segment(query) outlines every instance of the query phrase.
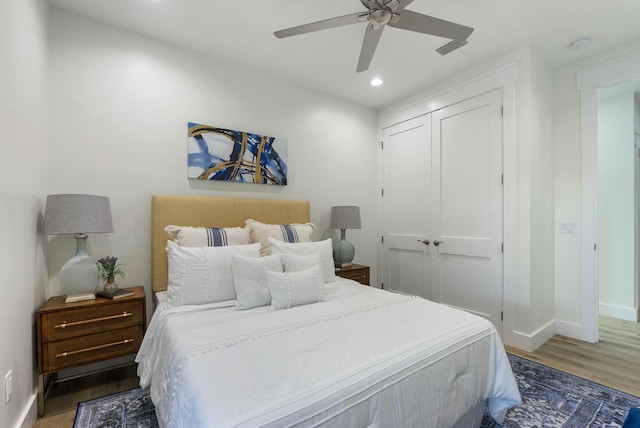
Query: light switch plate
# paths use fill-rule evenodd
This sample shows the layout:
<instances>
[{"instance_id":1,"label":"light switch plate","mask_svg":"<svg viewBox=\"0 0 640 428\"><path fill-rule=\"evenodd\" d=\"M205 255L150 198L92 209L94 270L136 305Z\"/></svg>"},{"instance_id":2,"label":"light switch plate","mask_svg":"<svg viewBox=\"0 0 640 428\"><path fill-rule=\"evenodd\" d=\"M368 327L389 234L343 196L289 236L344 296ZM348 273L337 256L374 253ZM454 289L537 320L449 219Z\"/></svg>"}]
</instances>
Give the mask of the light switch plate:
<instances>
[{"instance_id":1,"label":"light switch plate","mask_svg":"<svg viewBox=\"0 0 640 428\"><path fill-rule=\"evenodd\" d=\"M560 222L560 233L571 234L575 234L576 224L575 222Z\"/></svg>"}]
</instances>

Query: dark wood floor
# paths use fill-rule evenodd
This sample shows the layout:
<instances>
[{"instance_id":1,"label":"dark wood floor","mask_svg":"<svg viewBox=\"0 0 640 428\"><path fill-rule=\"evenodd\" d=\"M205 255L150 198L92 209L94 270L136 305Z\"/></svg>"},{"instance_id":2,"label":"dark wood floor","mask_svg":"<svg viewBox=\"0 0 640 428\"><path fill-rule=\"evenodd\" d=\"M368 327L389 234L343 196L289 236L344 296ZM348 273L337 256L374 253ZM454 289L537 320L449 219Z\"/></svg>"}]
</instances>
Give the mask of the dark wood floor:
<instances>
[{"instance_id":1,"label":"dark wood floor","mask_svg":"<svg viewBox=\"0 0 640 428\"><path fill-rule=\"evenodd\" d=\"M527 353L507 346L508 352L573 374L640 397L640 324L601 317L600 322L600 341L595 345L556 335L533 353ZM60 428L72 427L78 402L137 387L139 382L134 365L57 384L53 388L46 401L46 415L38 419L33 427Z\"/></svg>"}]
</instances>

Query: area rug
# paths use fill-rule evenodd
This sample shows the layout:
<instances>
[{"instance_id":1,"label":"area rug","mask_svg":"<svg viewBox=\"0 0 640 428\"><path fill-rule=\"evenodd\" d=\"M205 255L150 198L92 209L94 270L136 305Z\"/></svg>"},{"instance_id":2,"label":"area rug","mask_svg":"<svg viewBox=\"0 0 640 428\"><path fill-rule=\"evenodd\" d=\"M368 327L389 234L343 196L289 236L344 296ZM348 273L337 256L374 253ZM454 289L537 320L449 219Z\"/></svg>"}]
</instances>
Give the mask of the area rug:
<instances>
[{"instance_id":1,"label":"area rug","mask_svg":"<svg viewBox=\"0 0 640 428\"><path fill-rule=\"evenodd\" d=\"M522 405L509 410L503 427L514 428L551 428L559 427L568 428L605 427L610 428L622 426L631 407L639 407L640 398L622 392L516 356L508 355L523 401ZM500 427L486 413L481 424L482 428Z\"/></svg>"},{"instance_id":2,"label":"area rug","mask_svg":"<svg viewBox=\"0 0 640 428\"><path fill-rule=\"evenodd\" d=\"M523 399L523 405L509 410L503 428L554 428L621 427L631 407L640 407L640 398L595 383L533 362L513 355L508 355ZM136 427L154 428L158 426L154 408L150 398L148 389L138 388L79 403L73 428ZM481 428L494 428L501 427L486 414L482 422Z\"/></svg>"}]
</instances>

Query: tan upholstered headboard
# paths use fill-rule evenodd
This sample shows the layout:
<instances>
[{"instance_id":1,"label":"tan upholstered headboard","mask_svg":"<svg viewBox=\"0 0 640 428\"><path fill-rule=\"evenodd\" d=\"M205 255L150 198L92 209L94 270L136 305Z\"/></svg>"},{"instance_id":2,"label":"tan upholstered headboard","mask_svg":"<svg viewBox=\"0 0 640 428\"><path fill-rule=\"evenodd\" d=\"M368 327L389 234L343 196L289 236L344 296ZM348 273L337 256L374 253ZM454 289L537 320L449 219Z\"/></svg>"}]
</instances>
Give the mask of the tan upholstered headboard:
<instances>
[{"instance_id":1,"label":"tan upholstered headboard","mask_svg":"<svg viewBox=\"0 0 640 428\"><path fill-rule=\"evenodd\" d=\"M297 223L305 223L310 221L310 201L303 201L268 199L253 199L166 195L153 195L152 200L152 288L154 292L166 290L167 286L167 257L165 249L168 237L163 228L168 225L214 227L230 227L237 226L244 227L246 219L253 219L266 223L276 224Z\"/></svg>"}]
</instances>

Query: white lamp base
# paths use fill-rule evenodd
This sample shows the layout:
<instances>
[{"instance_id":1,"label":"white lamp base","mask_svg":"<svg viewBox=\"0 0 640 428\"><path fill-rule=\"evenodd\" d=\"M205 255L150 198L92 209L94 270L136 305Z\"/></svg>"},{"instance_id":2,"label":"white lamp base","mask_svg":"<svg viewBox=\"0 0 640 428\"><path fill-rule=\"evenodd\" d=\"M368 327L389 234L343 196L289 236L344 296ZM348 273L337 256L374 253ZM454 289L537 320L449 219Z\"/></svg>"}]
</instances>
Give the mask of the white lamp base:
<instances>
[{"instance_id":1,"label":"white lamp base","mask_svg":"<svg viewBox=\"0 0 640 428\"><path fill-rule=\"evenodd\" d=\"M65 300L65 303L69 303L88 300L95 300L96 298L97 297L93 294L90 293L86 294L82 294L67 296Z\"/></svg>"},{"instance_id":2,"label":"white lamp base","mask_svg":"<svg viewBox=\"0 0 640 428\"><path fill-rule=\"evenodd\" d=\"M75 236L77 245L76 248L76 254L64 264L60 271L60 284L63 292L67 297L65 301L68 302L95 299L94 293L99 284L99 273L98 266L95 260L86 253L86 243L87 235L83 234L79 234Z\"/></svg>"}]
</instances>

